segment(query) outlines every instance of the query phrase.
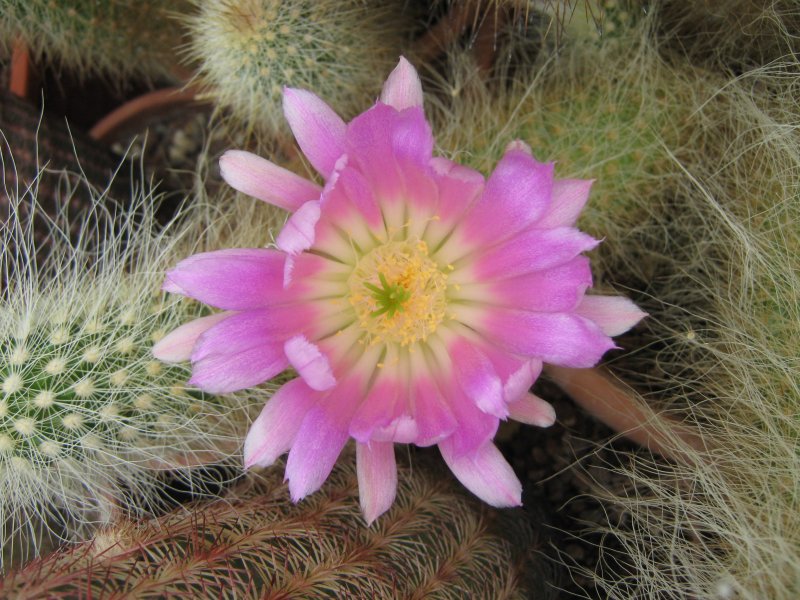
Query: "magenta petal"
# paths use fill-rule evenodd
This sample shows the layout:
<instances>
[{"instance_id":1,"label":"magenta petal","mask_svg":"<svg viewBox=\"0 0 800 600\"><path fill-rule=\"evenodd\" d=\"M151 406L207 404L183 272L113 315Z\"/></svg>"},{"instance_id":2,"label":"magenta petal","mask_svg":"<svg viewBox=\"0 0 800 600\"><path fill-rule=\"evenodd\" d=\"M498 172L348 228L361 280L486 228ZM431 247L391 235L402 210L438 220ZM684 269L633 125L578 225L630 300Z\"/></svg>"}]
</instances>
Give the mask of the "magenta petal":
<instances>
[{"instance_id":1,"label":"magenta petal","mask_svg":"<svg viewBox=\"0 0 800 600\"><path fill-rule=\"evenodd\" d=\"M541 313L517 311L494 310L489 313L482 324L486 333L496 345L503 347L516 354L539 358L546 362L574 368L587 368L596 365L605 352L615 347L613 342L597 325L585 318L574 314L564 313Z\"/></svg>"},{"instance_id":2,"label":"magenta petal","mask_svg":"<svg viewBox=\"0 0 800 600\"><path fill-rule=\"evenodd\" d=\"M486 186L480 199L467 217L468 236L491 241L503 239L525 228L540 218L550 206L554 179L554 163L539 163L523 150L512 148L503 157L487 181Z\"/></svg>"},{"instance_id":3,"label":"magenta petal","mask_svg":"<svg viewBox=\"0 0 800 600\"><path fill-rule=\"evenodd\" d=\"M152 351L154 357L165 362L180 362L190 360L193 348L198 338L211 327L232 314L231 312L222 312L192 320L177 328L168 334L153 346Z\"/></svg>"},{"instance_id":4,"label":"magenta petal","mask_svg":"<svg viewBox=\"0 0 800 600\"><path fill-rule=\"evenodd\" d=\"M394 450L394 443L372 442L368 444L356 444L357 473L361 508L368 526L378 517L389 509L394 501L397 487L397 474Z\"/></svg>"},{"instance_id":5,"label":"magenta petal","mask_svg":"<svg viewBox=\"0 0 800 600\"><path fill-rule=\"evenodd\" d=\"M555 422L556 418L555 411L551 404L533 394L527 394L519 400L509 404L508 406L511 418L520 422L541 427L549 427Z\"/></svg>"},{"instance_id":6,"label":"magenta petal","mask_svg":"<svg viewBox=\"0 0 800 600\"><path fill-rule=\"evenodd\" d=\"M284 114L301 149L317 171L327 179L334 170L336 162L345 152L344 142L346 126L343 120L327 104L314 94L306 90L285 88L283 96L283 106Z\"/></svg>"},{"instance_id":7,"label":"magenta petal","mask_svg":"<svg viewBox=\"0 0 800 600\"><path fill-rule=\"evenodd\" d=\"M490 286L499 304L517 309L544 312L565 312L574 310L579 303L585 292L592 284L592 276L588 257L578 256L568 262L545 270L537 271L495 282Z\"/></svg>"},{"instance_id":8,"label":"magenta petal","mask_svg":"<svg viewBox=\"0 0 800 600\"><path fill-rule=\"evenodd\" d=\"M287 338L286 329L298 325L292 321L302 317L302 313L291 320L286 310L261 309L235 314L216 324L200 336L192 352L193 373L190 383L210 393L225 393L253 386L263 382L284 370L289 365L283 350L283 341Z\"/></svg>"},{"instance_id":9,"label":"magenta petal","mask_svg":"<svg viewBox=\"0 0 800 600\"><path fill-rule=\"evenodd\" d=\"M552 202L548 210L536 224L536 228L550 228L574 225L587 201L594 180L565 179L554 181Z\"/></svg>"},{"instance_id":10,"label":"magenta petal","mask_svg":"<svg viewBox=\"0 0 800 600\"><path fill-rule=\"evenodd\" d=\"M475 346L462 338L450 346L449 351L456 377L463 391L475 404L482 411L504 419L508 415L504 400L503 385L489 358Z\"/></svg>"},{"instance_id":11,"label":"magenta petal","mask_svg":"<svg viewBox=\"0 0 800 600\"><path fill-rule=\"evenodd\" d=\"M482 500L493 506L500 507L520 506L521 502L522 485L511 467L496 447L491 443L487 443L470 454L458 456L454 455L452 445L448 439L438 445L442 455L451 470L461 483Z\"/></svg>"},{"instance_id":12,"label":"magenta petal","mask_svg":"<svg viewBox=\"0 0 800 600\"><path fill-rule=\"evenodd\" d=\"M220 157L219 164L222 177L231 186L241 192L289 211L294 211L305 202L318 198L322 189L319 186L263 158L248 152L236 150L228 150Z\"/></svg>"},{"instance_id":13,"label":"magenta petal","mask_svg":"<svg viewBox=\"0 0 800 600\"><path fill-rule=\"evenodd\" d=\"M255 466L269 467L281 455L289 450L308 411L317 400L320 394L311 389L300 379L295 379L285 384L273 395L251 427L244 443L244 468Z\"/></svg>"},{"instance_id":14,"label":"magenta petal","mask_svg":"<svg viewBox=\"0 0 800 600\"><path fill-rule=\"evenodd\" d=\"M525 361L518 369L509 374L504 383L504 396L507 403L512 402L524 396L532 386L540 374L542 369L542 362L538 358Z\"/></svg>"},{"instance_id":15,"label":"magenta petal","mask_svg":"<svg viewBox=\"0 0 800 600\"><path fill-rule=\"evenodd\" d=\"M318 489L329 475L348 438L348 424L356 407L362 398L360 394L360 386L347 382L336 387L320 399L316 406L311 409L303 421L288 456L286 468L286 478L289 482L289 489L292 500L296 502Z\"/></svg>"},{"instance_id":16,"label":"magenta petal","mask_svg":"<svg viewBox=\"0 0 800 600\"><path fill-rule=\"evenodd\" d=\"M577 307L576 313L596 323L606 335L615 336L627 331L648 314L640 309L629 299L621 296L585 296Z\"/></svg>"},{"instance_id":17,"label":"magenta petal","mask_svg":"<svg viewBox=\"0 0 800 600\"><path fill-rule=\"evenodd\" d=\"M397 109L401 110L412 107L421 107L423 103L423 96L421 82L415 69L405 58L401 56L398 64L390 74L383 86L380 101Z\"/></svg>"},{"instance_id":18,"label":"magenta petal","mask_svg":"<svg viewBox=\"0 0 800 600\"><path fill-rule=\"evenodd\" d=\"M296 255L311 247L314 242L314 231L320 216L320 201L311 201L302 205L288 220L276 239L276 246L287 254Z\"/></svg>"},{"instance_id":19,"label":"magenta petal","mask_svg":"<svg viewBox=\"0 0 800 600\"><path fill-rule=\"evenodd\" d=\"M311 343L304 335L296 335L285 342L284 349L289 362L297 371L311 389L322 391L330 389L336 385L336 381L327 358L316 345Z\"/></svg>"},{"instance_id":20,"label":"magenta petal","mask_svg":"<svg viewBox=\"0 0 800 600\"><path fill-rule=\"evenodd\" d=\"M163 290L188 296L210 305L227 310L243 310L262 307L278 302L282 298L283 274L285 255L275 250L242 248L221 250L196 254L182 261L166 274Z\"/></svg>"},{"instance_id":21,"label":"magenta petal","mask_svg":"<svg viewBox=\"0 0 800 600\"><path fill-rule=\"evenodd\" d=\"M496 247L476 259L475 268L477 278L481 280L492 279L504 279L554 267L572 260L582 252L590 250L600 242L576 229L565 227L545 230L529 229Z\"/></svg>"}]
</instances>

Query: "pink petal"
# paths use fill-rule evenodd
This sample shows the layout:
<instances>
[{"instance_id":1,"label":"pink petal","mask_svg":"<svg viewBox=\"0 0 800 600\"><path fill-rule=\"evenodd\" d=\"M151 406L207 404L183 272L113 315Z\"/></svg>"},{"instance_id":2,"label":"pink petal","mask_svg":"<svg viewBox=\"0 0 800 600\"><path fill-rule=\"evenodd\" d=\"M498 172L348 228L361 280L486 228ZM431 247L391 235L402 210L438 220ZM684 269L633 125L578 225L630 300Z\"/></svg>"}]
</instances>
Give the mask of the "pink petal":
<instances>
[{"instance_id":1,"label":"pink petal","mask_svg":"<svg viewBox=\"0 0 800 600\"><path fill-rule=\"evenodd\" d=\"M310 201L302 205L288 220L276 239L276 246L287 254L296 255L309 248L313 245L315 237L314 233L315 227L320 217L320 201Z\"/></svg>"},{"instance_id":2,"label":"pink petal","mask_svg":"<svg viewBox=\"0 0 800 600\"><path fill-rule=\"evenodd\" d=\"M213 326L200 336L192 351L193 375L189 382L211 393L225 393L254 386L261 383L283 371L289 365L283 350L283 343L292 329L298 329L302 321L309 317L302 312L284 308L280 310L266 309L248 311L230 316Z\"/></svg>"},{"instance_id":3,"label":"pink petal","mask_svg":"<svg viewBox=\"0 0 800 600\"><path fill-rule=\"evenodd\" d=\"M504 419L508 414L504 399L503 386L500 378L488 357L476 347L461 337L450 346L449 351L455 375L464 393L482 411Z\"/></svg>"},{"instance_id":4,"label":"pink petal","mask_svg":"<svg viewBox=\"0 0 800 600\"><path fill-rule=\"evenodd\" d=\"M349 434L359 442L365 443L373 438L373 432L378 429L387 426L400 415L401 408L399 404L398 399L401 389L397 382L385 377L377 380L355 413L349 427Z\"/></svg>"},{"instance_id":5,"label":"pink petal","mask_svg":"<svg viewBox=\"0 0 800 600\"><path fill-rule=\"evenodd\" d=\"M199 336L211 327L232 314L231 312L221 312L189 321L173 330L153 346L152 351L154 357L165 362L180 362L189 360L194 346Z\"/></svg>"},{"instance_id":6,"label":"pink petal","mask_svg":"<svg viewBox=\"0 0 800 600\"><path fill-rule=\"evenodd\" d=\"M286 468L286 478L289 482L289 489L292 500L296 502L318 489L329 475L342 449L349 438L347 426L356 407L362 398L360 386L349 381L334 388L313 407L304 418L288 456Z\"/></svg>"},{"instance_id":7,"label":"pink petal","mask_svg":"<svg viewBox=\"0 0 800 600\"><path fill-rule=\"evenodd\" d=\"M545 270L537 271L519 276L494 282L490 285L491 293L496 299L497 304L523 310L543 312L566 312L574 310L581 300L585 292L592 284L592 276L588 257L578 256L568 262Z\"/></svg>"},{"instance_id":8,"label":"pink petal","mask_svg":"<svg viewBox=\"0 0 800 600\"><path fill-rule=\"evenodd\" d=\"M467 217L467 235L492 242L509 237L525 228L540 218L550 206L553 187L554 163L540 163L523 150L512 148L503 157L488 180L482 196Z\"/></svg>"},{"instance_id":9,"label":"pink petal","mask_svg":"<svg viewBox=\"0 0 800 600\"><path fill-rule=\"evenodd\" d=\"M275 250L243 248L239 249L229 249L196 254L182 261L174 268L167 272L162 289L169 292L182 294L196 299L206 304L227 310L242 310L264 307L282 300L283 274L285 255Z\"/></svg>"},{"instance_id":10,"label":"pink petal","mask_svg":"<svg viewBox=\"0 0 800 600\"><path fill-rule=\"evenodd\" d=\"M241 192L289 211L294 211L304 203L319 197L321 190L319 186L263 158L248 152L237 150L228 150L220 158L219 163L222 177L231 186Z\"/></svg>"},{"instance_id":11,"label":"pink petal","mask_svg":"<svg viewBox=\"0 0 800 600\"><path fill-rule=\"evenodd\" d=\"M451 434L457 429L458 424L444 397L442 396L435 383L424 377L419 376L412 386L410 402L413 406L413 417L417 427L417 437L414 443L419 446L425 447L438 443Z\"/></svg>"},{"instance_id":12,"label":"pink petal","mask_svg":"<svg viewBox=\"0 0 800 600\"><path fill-rule=\"evenodd\" d=\"M533 394L529 393L518 401L510 403L508 407L511 418L520 422L541 427L549 427L555 422L556 418L555 411L551 404Z\"/></svg>"},{"instance_id":13,"label":"pink petal","mask_svg":"<svg viewBox=\"0 0 800 600\"><path fill-rule=\"evenodd\" d=\"M347 127L346 141L347 153L352 165L356 166L365 177L379 204L389 200L405 201L405 182L398 166L406 160L420 165L427 165L432 155L433 139L430 127L425 118L421 108L409 108L399 113L395 108L379 103L352 120Z\"/></svg>"},{"instance_id":14,"label":"pink petal","mask_svg":"<svg viewBox=\"0 0 800 600\"><path fill-rule=\"evenodd\" d=\"M583 368L595 366L605 352L615 347L613 342L597 325L585 318L574 314L564 313L540 313L520 311L498 310L489 312L480 325L496 345L503 347L516 354L539 358L548 363L576 368Z\"/></svg>"},{"instance_id":15,"label":"pink petal","mask_svg":"<svg viewBox=\"0 0 800 600\"><path fill-rule=\"evenodd\" d=\"M538 359L534 359L523 362L519 368L508 375L504 384L504 396L507 403L510 403L522 397L532 386L542 371L542 362Z\"/></svg>"},{"instance_id":16,"label":"pink petal","mask_svg":"<svg viewBox=\"0 0 800 600\"><path fill-rule=\"evenodd\" d=\"M321 391L329 389L336 385L336 381L327 358L316 345L311 343L304 335L298 335L287 340L284 346L284 350L289 362L297 371L310 388Z\"/></svg>"},{"instance_id":17,"label":"pink petal","mask_svg":"<svg viewBox=\"0 0 800 600\"><path fill-rule=\"evenodd\" d=\"M447 391L447 396L450 401L450 406L458 425L448 439L452 445L453 457L471 453L491 440L496 433L499 425L499 418L481 411L475 404L453 385Z\"/></svg>"},{"instance_id":18,"label":"pink petal","mask_svg":"<svg viewBox=\"0 0 800 600\"><path fill-rule=\"evenodd\" d=\"M648 314L640 309L628 298L620 296L585 296L577 308L576 313L590 320L598 325L607 336L615 336L626 332Z\"/></svg>"},{"instance_id":19,"label":"pink petal","mask_svg":"<svg viewBox=\"0 0 800 600\"><path fill-rule=\"evenodd\" d=\"M405 58L401 56L398 64L390 74L383 86L380 101L398 110L402 110L411 107L421 107L423 103L423 98L421 82L415 69Z\"/></svg>"},{"instance_id":20,"label":"pink petal","mask_svg":"<svg viewBox=\"0 0 800 600\"><path fill-rule=\"evenodd\" d=\"M397 473L393 443L372 442L368 444L356 444L357 473L361 508L368 526L378 517L389 509L394 501L397 487Z\"/></svg>"},{"instance_id":21,"label":"pink petal","mask_svg":"<svg viewBox=\"0 0 800 600\"><path fill-rule=\"evenodd\" d=\"M271 465L281 455L289 450L306 414L318 399L320 394L311 389L300 379L295 379L283 385L268 402L250 429L244 443L244 468L255 466L267 467Z\"/></svg>"},{"instance_id":22,"label":"pink petal","mask_svg":"<svg viewBox=\"0 0 800 600\"><path fill-rule=\"evenodd\" d=\"M476 275L478 280L495 279L504 279L554 267L572 260L582 252L590 250L598 245L599 241L573 228L564 227L544 230L531 228L489 251L476 259L475 264Z\"/></svg>"},{"instance_id":23,"label":"pink petal","mask_svg":"<svg viewBox=\"0 0 800 600\"><path fill-rule=\"evenodd\" d=\"M565 179L554 181L553 192L553 198L549 208L535 226L539 228L550 228L568 226L574 226L582 210L588 199L593 180Z\"/></svg>"},{"instance_id":24,"label":"pink petal","mask_svg":"<svg viewBox=\"0 0 800 600\"><path fill-rule=\"evenodd\" d=\"M467 455L455 456L450 440L446 440L438 445L442 455L451 470L464 486L477 496L492 506L501 507L521 506L522 486L511 467L496 447L491 443L487 443L476 451Z\"/></svg>"},{"instance_id":25,"label":"pink petal","mask_svg":"<svg viewBox=\"0 0 800 600\"><path fill-rule=\"evenodd\" d=\"M314 94L305 90L290 88L284 88L283 105L284 114L301 149L317 171L327 179L333 171L337 160L345 153L344 141L346 126L344 122L327 104Z\"/></svg>"},{"instance_id":26,"label":"pink petal","mask_svg":"<svg viewBox=\"0 0 800 600\"><path fill-rule=\"evenodd\" d=\"M541 372L542 364L540 360L515 356L490 344L485 344L481 347L483 352L490 360L503 385L503 397L506 403L513 402L527 393Z\"/></svg>"}]
</instances>

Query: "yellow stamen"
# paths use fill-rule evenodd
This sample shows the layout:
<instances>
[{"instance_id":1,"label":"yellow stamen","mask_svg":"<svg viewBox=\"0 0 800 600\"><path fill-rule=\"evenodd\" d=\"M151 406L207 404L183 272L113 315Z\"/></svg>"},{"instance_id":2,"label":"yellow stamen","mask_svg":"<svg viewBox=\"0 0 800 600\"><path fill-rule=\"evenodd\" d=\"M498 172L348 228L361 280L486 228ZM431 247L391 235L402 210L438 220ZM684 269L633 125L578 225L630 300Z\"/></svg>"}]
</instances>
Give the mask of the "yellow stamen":
<instances>
[{"instance_id":1,"label":"yellow stamen","mask_svg":"<svg viewBox=\"0 0 800 600\"><path fill-rule=\"evenodd\" d=\"M350 291L349 302L355 311L358 322L367 335L370 345L381 343L398 343L403 346L410 346L434 333L446 314L446 277L442 270L429 256L427 244L423 240L413 239L400 241L392 241L376 248L360 259L348 281Z\"/></svg>"}]
</instances>

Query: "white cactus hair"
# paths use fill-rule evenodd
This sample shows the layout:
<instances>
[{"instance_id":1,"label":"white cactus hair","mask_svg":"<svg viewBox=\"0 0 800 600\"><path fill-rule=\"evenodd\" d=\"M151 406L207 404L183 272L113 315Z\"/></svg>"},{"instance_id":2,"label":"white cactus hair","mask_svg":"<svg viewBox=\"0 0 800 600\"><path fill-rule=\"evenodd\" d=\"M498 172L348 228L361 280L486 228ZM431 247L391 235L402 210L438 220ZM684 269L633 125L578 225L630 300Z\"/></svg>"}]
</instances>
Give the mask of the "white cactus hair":
<instances>
[{"instance_id":1,"label":"white cactus hair","mask_svg":"<svg viewBox=\"0 0 800 600\"><path fill-rule=\"evenodd\" d=\"M275 389L267 385L246 395L208 396L185 386L190 374L188 365L168 365L154 360L150 349L155 339L202 312L199 304L160 293L164 270L197 249L197 240L216 213L201 206L185 206L170 224L159 227L153 210L159 196L140 176L124 205L115 203L105 190L94 189L81 174L63 175L62 183L77 182L89 206L78 216L64 210L49 218L37 198L39 177L28 187L2 185L9 204L7 219L0 226L0 274L4 284L0 297L0 509L0 541L6 561L13 554L20 561L38 553L37 540L52 534L63 539L80 539L119 512L145 514L158 509L164 498L165 474L202 493L206 482L193 466L229 461L239 465L240 444L253 413ZM77 187L62 184L61 206L67 206ZM40 237L42 225L47 231L45 244L34 240L34 221Z\"/></svg>"}]
</instances>

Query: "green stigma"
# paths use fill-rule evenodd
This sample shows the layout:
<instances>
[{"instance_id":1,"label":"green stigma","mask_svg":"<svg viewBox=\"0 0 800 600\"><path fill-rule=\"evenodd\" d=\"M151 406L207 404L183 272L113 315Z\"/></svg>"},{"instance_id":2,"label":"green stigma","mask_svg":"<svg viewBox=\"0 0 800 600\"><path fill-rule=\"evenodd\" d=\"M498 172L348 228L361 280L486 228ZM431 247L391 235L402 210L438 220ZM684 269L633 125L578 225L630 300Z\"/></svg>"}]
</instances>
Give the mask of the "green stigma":
<instances>
[{"instance_id":1,"label":"green stigma","mask_svg":"<svg viewBox=\"0 0 800 600\"><path fill-rule=\"evenodd\" d=\"M378 308L370 313L371 317L376 317L386 314L390 319L399 312L403 311L403 305L411 298L411 292L398 283L390 286L382 272L378 274L382 288L367 282L363 283L364 287L369 290L378 304Z\"/></svg>"}]
</instances>

